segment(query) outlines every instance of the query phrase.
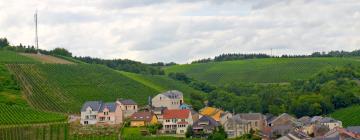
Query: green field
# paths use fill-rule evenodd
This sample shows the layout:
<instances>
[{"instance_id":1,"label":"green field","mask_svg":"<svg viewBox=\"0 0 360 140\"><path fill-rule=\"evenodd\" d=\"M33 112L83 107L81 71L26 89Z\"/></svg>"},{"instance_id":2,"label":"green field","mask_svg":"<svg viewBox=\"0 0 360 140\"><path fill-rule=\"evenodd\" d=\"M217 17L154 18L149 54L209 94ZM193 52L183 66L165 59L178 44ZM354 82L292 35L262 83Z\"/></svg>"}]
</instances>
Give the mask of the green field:
<instances>
[{"instance_id":1,"label":"green field","mask_svg":"<svg viewBox=\"0 0 360 140\"><path fill-rule=\"evenodd\" d=\"M30 104L36 108L50 111L65 112L78 112L85 101L93 100L114 101L118 98L127 98L132 99L142 105L147 104L147 100L149 96L154 96L162 91L169 89L176 89L184 92L186 98L192 92L199 92L181 83L165 77L156 77L153 79L147 76L127 74L113 70L104 66L98 65L81 64L75 65L51 64L9 64L8 67L16 76L18 80L21 84L25 94Z\"/></svg>"},{"instance_id":2,"label":"green field","mask_svg":"<svg viewBox=\"0 0 360 140\"><path fill-rule=\"evenodd\" d=\"M0 63L22 63L20 64L25 63L35 63L38 62L34 60L25 56L20 55L12 51L8 51L0 50Z\"/></svg>"},{"instance_id":3,"label":"green field","mask_svg":"<svg viewBox=\"0 0 360 140\"><path fill-rule=\"evenodd\" d=\"M126 140L187 140L186 138L182 138L169 136L142 136L140 131L143 129L147 130L145 129L147 128L139 127L125 127L124 129L123 127L121 134L122 134L121 137ZM194 140L198 140L196 139L191 139Z\"/></svg>"},{"instance_id":4,"label":"green field","mask_svg":"<svg viewBox=\"0 0 360 140\"><path fill-rule=\"evenodd\" d=\"M0 104L0 126L5 125L24 124L35 123L39 123L58 122L63 122L67 120L67 116L60 114L54 113L50 113L41 111L26 107L15 106L11 106L3 104Z\"/></svg>"},{"instance_id":5,"label":"green field","mask_svg":"<svg viewBox=\"0 0 360 140\"><path fill-rule=\"evenodd\" d=\"M163 92L169 90L176 89L182 91L185 95L185 100L188 101L192 99L188 99L189 92L190 93L196 93L205 94L204 92L197 90L194 89L190 87L184 83L179 81L174 80L166 76L158 75L145 75L132 73L126 72L119 72L126 76L147 86L157 90L159 92Z\"/></svg>"},{"instance_id":6,"label":"green field","mask_svg":"<svg viewBox=\"0 0 360 140\"><path fill-rule=\"evenodd\" d=\"M67 123L51 123L49 124L37 124L25 125L5 126L0 126L0 140L67 140L69 137L68 132L69 126Z\"/></svg>"},{"instance_id":7,"label":"green field","mask_svg":"<svg viewBox=\"0 0 360 140\"><path fill-rule=\"evenodd\" d=\"M351 64L356 66L360 66L360 60L356 58L269 58L267 59L258 59L244 60L234 61L216 62L197 64L193 64L177 65L165 68L166 73L175 72L179 72L187 74L187 75L196 79L201 80L207 81L211 83L220 85L231 82L247 82L268 83L272 83L289 82L293 80L300 79L306 79L310 77L317 72L327 67L336 66L341 66Z\"/></svg>"},{"instance_id":8,"label":"green field","mask_svg":"<svg viewBox=\"0 0 360 140\"><path fill-rule=\"evenodd\" d=\"M360 105L356 105L354 106L349 107L341 109L340 109L330 114L329 116L339 120L342 121L343 125L343 127L352 126L360 126Z\"/></svg>"}]
</instances>

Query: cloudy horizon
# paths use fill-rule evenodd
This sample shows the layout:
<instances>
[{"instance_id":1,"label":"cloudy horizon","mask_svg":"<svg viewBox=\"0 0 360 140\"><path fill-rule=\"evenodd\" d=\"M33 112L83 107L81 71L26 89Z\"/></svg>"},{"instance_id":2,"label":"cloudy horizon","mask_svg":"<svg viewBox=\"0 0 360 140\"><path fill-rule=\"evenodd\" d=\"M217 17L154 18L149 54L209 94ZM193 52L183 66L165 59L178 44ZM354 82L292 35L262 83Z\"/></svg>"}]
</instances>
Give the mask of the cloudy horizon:
<instances>
[{"instance_id":1,"label":"cloudy horizon","mask_svg":"<svg viewBox=\"0 0 360 140\"><path fill-rule=\"evenodd\" d=\"M89 56L107 59L117 58L134 60L148 63L159 62L169 62L186 63L198 59L212 57L224 53L265 53L270 54L271 48L274 55L289 54L309 54L316 51L344 50L349 51L360 49L360 1L356 0L225 0L97 0L90 1L82 0L73 1L69 0L58 1L54 0L34 0L22 1L18 0L10 1L0 0L0 37L6 37L14 45L21 44L34 44L34 21L33 16L36 9L38 10L39 20L39 45L41 49L52 49L58 47L66 48L77 56Z\"/></svg>"}]
</instances>

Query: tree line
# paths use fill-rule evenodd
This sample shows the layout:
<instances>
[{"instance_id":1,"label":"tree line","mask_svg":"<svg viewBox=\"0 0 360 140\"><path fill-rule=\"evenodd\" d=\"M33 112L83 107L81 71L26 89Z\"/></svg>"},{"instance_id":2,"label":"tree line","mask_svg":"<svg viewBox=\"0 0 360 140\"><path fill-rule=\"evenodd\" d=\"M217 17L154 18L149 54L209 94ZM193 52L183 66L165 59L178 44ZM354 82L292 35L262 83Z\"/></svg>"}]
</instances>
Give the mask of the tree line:
<instances>
[{"instance_id":1,"label":"tree line","mask_svg":"<svg viewBox=\"0 0 360 140\"><path fill-rule=\"evenodd\" d=\"M312 77L306 80L297 80L287 84L270 84L248 83L230 83L220 86L213 85L206 82L198 81L188 77L182 73L170 73L169 77L183 82L196 89L198 89L208 93L206 96L193 98L192 99L196 108L202 107L200 103L207 101L207 105L217 107L238 113L256 112L269 113L276 115L286 112L293 114L299 117L307 115L312 116L332 113L336 109L347 107L356 104L360 104L360 100L359 96L360 90L360 68L349 66L329 68L318 73Z\"/></svg>"},{"instance_id":2,"label":"tree line","mask_svg":"<svg viewBox=\"0 0 360 140\"><path fill-rule=\"evenodd\" d=\"M349 57L360 56L360 50L356 50L352 51L339 51L319 52L315 52L309 55L289 55L285 54L280 56L272 56L265 54L260 53L258 54L251 54L233 53L223 54L216 56L213 58L206 58L198 60L193 61L191 62L192 64L196 63L200 63L219 62L224 61L243 60L249 59L268 58L301 58L320 57Z\"/></svg>"}]
</instances>

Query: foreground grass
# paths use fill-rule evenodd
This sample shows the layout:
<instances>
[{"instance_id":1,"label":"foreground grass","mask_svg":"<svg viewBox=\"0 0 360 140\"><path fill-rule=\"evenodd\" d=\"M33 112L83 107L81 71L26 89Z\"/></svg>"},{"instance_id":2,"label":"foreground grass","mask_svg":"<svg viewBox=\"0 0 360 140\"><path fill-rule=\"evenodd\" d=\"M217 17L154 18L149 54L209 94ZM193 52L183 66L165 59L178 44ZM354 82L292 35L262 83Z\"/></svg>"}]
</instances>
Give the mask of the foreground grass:
<instances>
[{"instance_id":1,"label":"foreground grass","mask_svg":"<svg viewBox=\"0 0 360 140\"><path fill-rule=\"evenodd\" d=\"M246 82L269 83L274 83L289 82L293 80L300 79L306 79L312 76L312 75L326 67L339 66L350 64L357 66L360 66L360 61L356 58L270 58L268 59L257 59L245 60L233 61L217 62L198 64L194 64L178 65L172 66L165 68L166 73L175 72L181 72L186 74L196 79L207 81L214 84L223 84L231 82Z\"/></svg>"},{"instance_id":2,"label":"foreground grass","mask_svg":"<svg viewBox=\"0 0 360 140\"><path fill-rule=\"evenodd\" d=\"M360 126L360 105L355 105L353 106L341 109L338 110L330 114L329 116L339 120L342 121L343 125L343 127L354 126Z\"/></svg>"}]
</instances>

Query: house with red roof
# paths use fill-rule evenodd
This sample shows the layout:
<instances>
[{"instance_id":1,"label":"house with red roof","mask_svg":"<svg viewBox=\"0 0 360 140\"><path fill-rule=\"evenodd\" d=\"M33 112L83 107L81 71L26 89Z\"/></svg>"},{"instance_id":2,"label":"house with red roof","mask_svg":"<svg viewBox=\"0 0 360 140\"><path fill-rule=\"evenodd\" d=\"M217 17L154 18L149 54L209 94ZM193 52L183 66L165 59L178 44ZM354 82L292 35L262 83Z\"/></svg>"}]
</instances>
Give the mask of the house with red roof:
<instances>
[{"instance_id":1,"label":"house with red roof","mask_svg":"<svg viewBox=\"0 0 360 140\"><path fill-rule=\"evenodd\" d=\"M193 124L193 121L192 116L190 110L186 109L182 110L178 109L168 110L167 108L164 112L163 119L163 131L164 133L173 134L185 134L188 126Z\"/></svg>"}]
</instances>

